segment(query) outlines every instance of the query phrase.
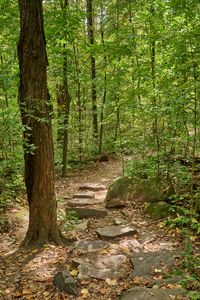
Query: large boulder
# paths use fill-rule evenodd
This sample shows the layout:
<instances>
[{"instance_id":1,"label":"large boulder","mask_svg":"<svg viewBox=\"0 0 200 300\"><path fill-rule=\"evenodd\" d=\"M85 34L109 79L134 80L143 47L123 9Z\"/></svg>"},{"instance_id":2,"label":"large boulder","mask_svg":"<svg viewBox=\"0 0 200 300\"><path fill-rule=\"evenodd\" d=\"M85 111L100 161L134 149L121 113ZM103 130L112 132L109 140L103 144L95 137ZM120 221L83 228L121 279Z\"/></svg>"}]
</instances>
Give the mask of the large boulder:
<instances>
[{"instance_id":1,"label":"large boulder","mask_svg":"<svg viewBox=\"0 0 200 300\"><path fill-rule=\"evenodd\" d=\"M176 193L175 192L174 187L167 182L164 178L162 180L158 178L150 178L152 179L148 179L138 180L135 184L135 195L141 199L144 202L150 203L159 202L163 201L170 202L170 196L171 196Z\"/></svg>"},{"instance_id":2,"label":"large boulder","mask_svg":"<svg viewBox=\"0 0 200 300\"><path fill-rule=\"evenodd\" d=\"M126 203L128 199L131 182L131 180L127 177L120 177L109 186L105 201L105 207L108 208L117 208L126 206Z\"/></svg>"}]
</instances>

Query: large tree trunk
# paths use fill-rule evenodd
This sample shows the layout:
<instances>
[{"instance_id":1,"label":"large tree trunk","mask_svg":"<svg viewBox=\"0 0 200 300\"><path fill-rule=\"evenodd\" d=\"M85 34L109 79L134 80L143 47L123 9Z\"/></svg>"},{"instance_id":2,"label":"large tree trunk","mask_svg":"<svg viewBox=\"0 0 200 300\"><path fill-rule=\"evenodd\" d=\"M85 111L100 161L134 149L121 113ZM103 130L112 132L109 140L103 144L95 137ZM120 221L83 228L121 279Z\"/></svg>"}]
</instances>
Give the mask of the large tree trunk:
<instances>
[{"instance_id":1,"label":"large tree trunk","mask_svg":"<svg viewBox=\"0 0 200 300\"><path fill-rule=\"evenodd\" d=\"M19 0L20 20L20 37L18 47L18 54L20 73L19 98L24 134L25 172L25 179L29 208L29 227L25 239L23 243L25 246L34 244L41 245L50 242L54 242L62 245L63 239L57 227L56 201L55 194L54 161L52 131L50 114L51 108L47 85L47 60L43 22L42 0Z\"/></svg>"}]
</instances>

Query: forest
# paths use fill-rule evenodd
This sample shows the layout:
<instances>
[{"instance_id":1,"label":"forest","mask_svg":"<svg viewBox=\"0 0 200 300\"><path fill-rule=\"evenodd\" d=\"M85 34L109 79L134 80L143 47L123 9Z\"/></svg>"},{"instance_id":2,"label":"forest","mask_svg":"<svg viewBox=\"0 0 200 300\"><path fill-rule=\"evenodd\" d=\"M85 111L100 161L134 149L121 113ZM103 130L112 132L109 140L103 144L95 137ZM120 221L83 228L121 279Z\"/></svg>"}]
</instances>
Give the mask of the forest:
<instances>
[{"instance_id":1,"label":"forest","mask_svg":"<svg viewBox=\"0 0 200 300\"><path fill-rule=\"evenodd\" d=\"M200 299L200 87L200 4L198 0L20 0L0 0L0 226L0 299L60 299L123 300Z\"/></svg>"}]
</instances>

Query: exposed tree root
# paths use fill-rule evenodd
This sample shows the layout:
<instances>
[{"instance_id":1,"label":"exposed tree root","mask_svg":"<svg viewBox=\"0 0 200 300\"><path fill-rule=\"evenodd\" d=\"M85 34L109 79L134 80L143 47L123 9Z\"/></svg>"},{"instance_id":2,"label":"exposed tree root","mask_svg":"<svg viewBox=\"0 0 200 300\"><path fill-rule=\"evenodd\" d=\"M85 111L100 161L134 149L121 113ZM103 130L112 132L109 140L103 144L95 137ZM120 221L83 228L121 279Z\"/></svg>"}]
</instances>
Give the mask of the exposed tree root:
<instances>
[{"instance_id":1,"label":"exposed tree root","mask_svg":"<svg viewBox=\"0 0 200 300\"><path fill-rule=\"evenodd\" d=\"M62 234L58 229L54 229L49 232L50 233L45 235L43 231L36 231L38 232L28 230L25 238L22 242L20 246L22 247L29 248L40 248L47 244L54 244L60 246L67 246L71 245L72 242L68 239L62 235Z\"/></svg>"}]
</instances>

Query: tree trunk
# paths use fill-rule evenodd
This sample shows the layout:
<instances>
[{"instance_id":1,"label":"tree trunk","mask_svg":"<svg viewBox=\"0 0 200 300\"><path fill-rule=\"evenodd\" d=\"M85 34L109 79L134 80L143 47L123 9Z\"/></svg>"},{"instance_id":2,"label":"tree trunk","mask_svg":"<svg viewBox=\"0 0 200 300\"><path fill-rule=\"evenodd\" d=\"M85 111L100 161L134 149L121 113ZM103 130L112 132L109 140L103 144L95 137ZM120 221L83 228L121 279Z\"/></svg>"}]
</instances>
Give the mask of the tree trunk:
<instances>
[{"instance_id":1,"label":"tree trunk","mask_svg":"<svg viewBox=\"0 0 200 300\"><path fill-rule=\"evenodd\" d=\"M157 101L156 90L156 44L155 37L154 18L155 11L154 6L154 1L151 6L150 11L152 17L152 21L150 21L150 36L152 36L152 40L150 41L151 61L151 67L152 83L152 87L153 89L152 94L153 92L152 99L152 106L154 109L155 113L153 123L153 133L156 144L157 158L157 169L158 177L160 174L160 146L158 122L157 109L157 105L158 105Z\"/></svg>"},{"instance_id":2,"label":"tree trunk","mask_svg":"<svg viewBox=\"0 0 200 300\"><path fill-rule=\"evenodd\" d=\"M83 154L82 152L83 144L82 130L83 132L82 125L82 112L81 93L81 87L80 76L81 72L79 60L79 51L78 46L76 49L75 43L73 43L73 47L75 64L76 74L77 92L77 96L78 114L78 138L79 144L78 148L79 156L79 160L81 163Z\"/></svg>"},{"instance_id":3,"label":"tree trunk","mask_svg":"<svg viewBox=\"0 0 200 300\"><path fill-rule=\"evenodd\" d=\"M54 161L51 116L51 108L47 84L47 60L45 40L43 25L43 19L42 0L19 0L20 20L20 36L18 46L18 54L20 74L19 97L19 101L24 132L24 146L25 168L25 179L29 208L29 227L23 245L42 245L49 242L53 242L57 244L62 244L64 240L59 231L57 226L57 222L55 190Z\"/></svg>"},{"instance_id":4,"label":"tree trunk","mask_svg":"<svg viewBox=\"0 0 200 300\"><path fill-rule=\"evenodd\" d=\"M106 103L107 93L107 59L105 45L104 36L104 32L103 17L104 19L103 11L103 7L101 7L101 13L100 26L101 42L103 47L104 57L103 55L104 65L104 84L103 99L100 114L100 124L99 141L99 153L100 155L102 151L103 137L103 132L104 128L103 124L104 118L104 108Z\"/></svg>"},{"instance_id":5,"label":"tree trunk","mask_svg":"<svg viewBox=\"0 0 200 300\"><path fill-rule=\"evenodd\" d=\"M69 123L69 115L70 111L71 97L69 92L68 81L68 57L66 48L66 44L64 44L63 49L63 88L62 90L64 102L64 109L63 130L63 143L62 164L62 177L66 177L67 171L67 161L68 143L69 137L68 139L69 133L68 127ZM68 18L67 13L67 9L69 5L68 0L64 0L63 7L62 6L63 14L63 20L65 24L64 37L67 41L67 35L66 31Z\"/></svg>"},{"instance_id":6,"label":"tree trunk","mask_svg":"<svg viewBox=\"0 0 200 300\"><path fill-rule=\"evenodd\" d=\"M92 52L91 52L90 56L91 62L91 68L92 88L92 106L93 126L93 135L95 142L97 141L98 133L98 127L97 108L97 104L96 85L96 63L95 58ZM94 38L93 19L93 0L87 0L87 20L88 36L89 42L92 47L94 43Z\"/></svg>"}]
</instances>

